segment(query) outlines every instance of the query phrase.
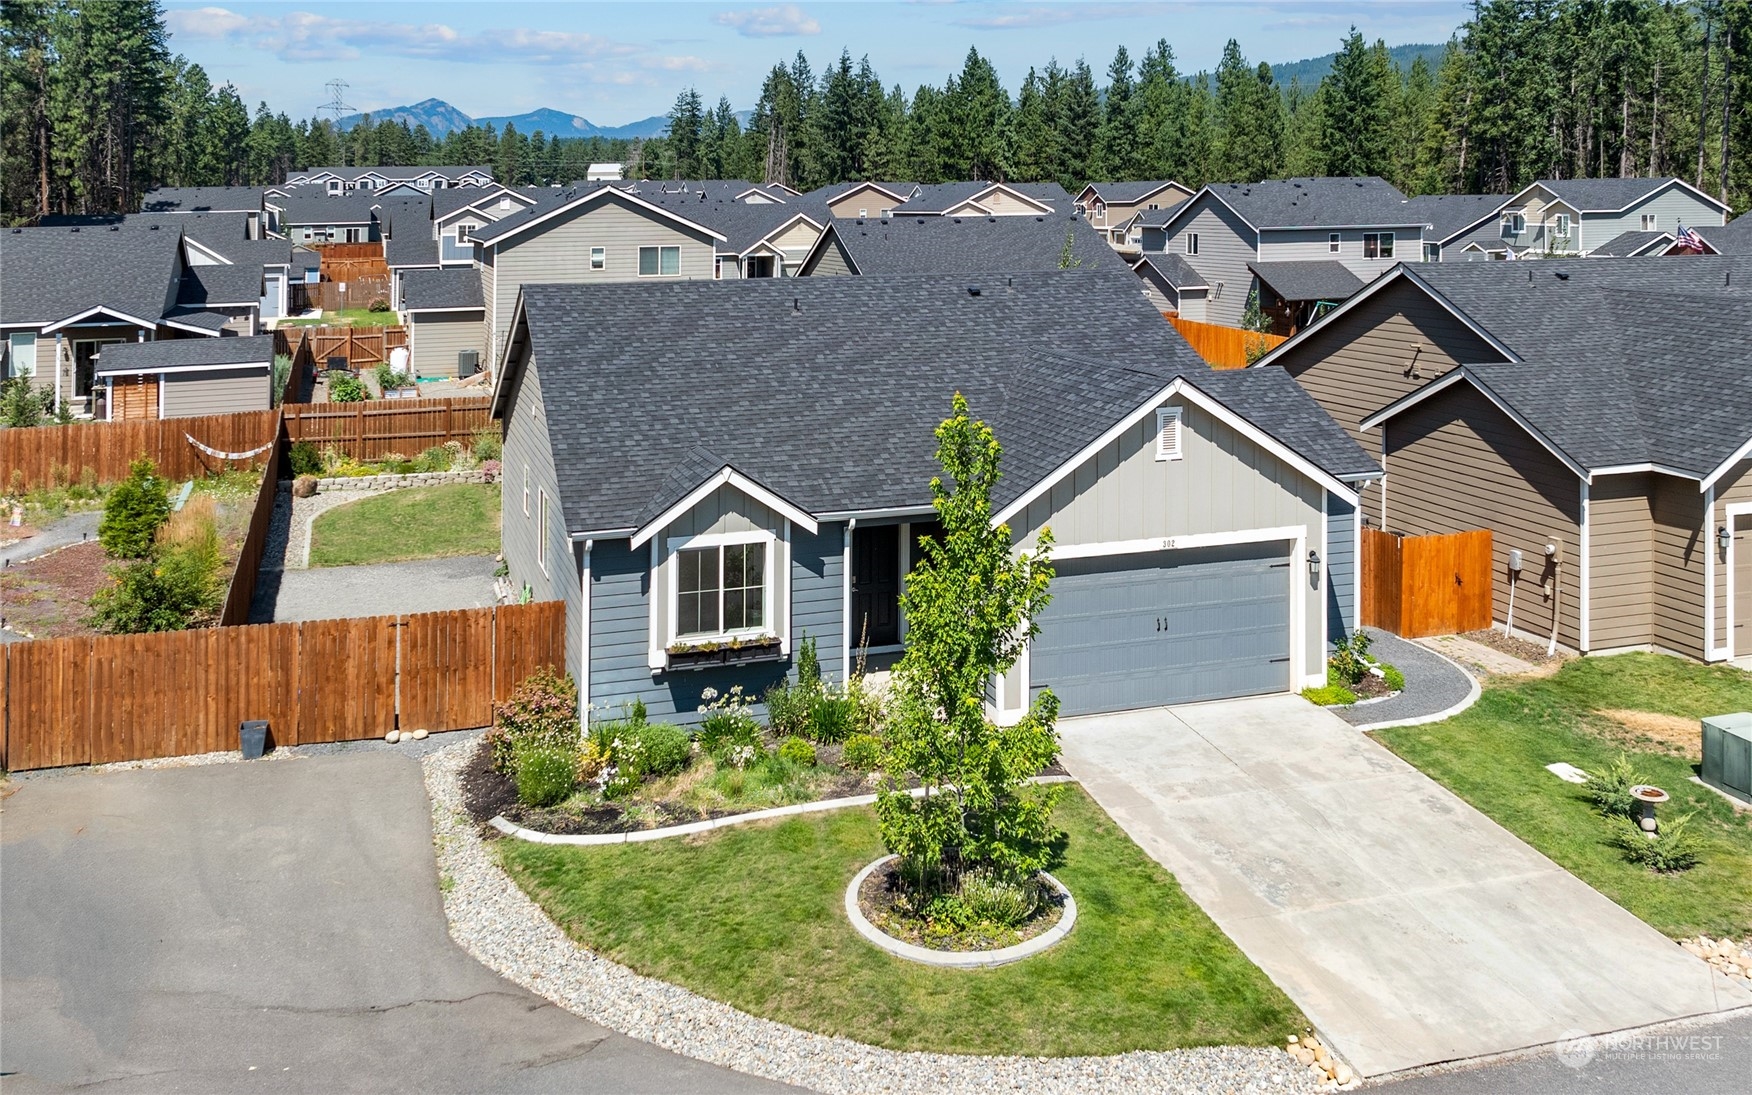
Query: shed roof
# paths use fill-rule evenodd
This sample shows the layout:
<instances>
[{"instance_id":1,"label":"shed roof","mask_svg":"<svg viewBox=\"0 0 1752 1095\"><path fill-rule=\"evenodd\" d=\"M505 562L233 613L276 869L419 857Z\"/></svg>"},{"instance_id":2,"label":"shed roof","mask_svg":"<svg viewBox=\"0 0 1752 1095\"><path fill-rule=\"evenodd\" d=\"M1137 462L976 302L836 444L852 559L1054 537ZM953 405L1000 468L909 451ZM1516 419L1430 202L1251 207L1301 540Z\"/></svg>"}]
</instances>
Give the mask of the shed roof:
<instances>
[{"instance_id":1,"label":"shed roof","mask_svg":"<svg viewBox=\"0 0 1752 1095\"><path fill-rule=\"evenodd\" d=\"M99 353L98 373L151 372L180 368L237 365L271 364L274 357L274 335L179 339L162 339L146 342L124 342L104 346Z\"/></svg>"},{"instance_id":2,"label":"shed roof","mask_svg":"<svg viewBox=\"0 0 1752 1095\"><path fill-rule=\"evenodd\" d=\"M1163 279L1165 283L1178 290L1189 289L1209 289L1208 280L1179 254L1171 252L1146 252L1131 264L1134 270L1146 266Z\"/></svg>"},{"instance_id":3,"label":"shed roof","mask_svg":"<svg viewBox=\"0 0 1752 1095\"><path fill-rule=\"evenodd\" d=\"M1364 282L1340 262L1333 260L1301 260L1297 261L1249 262L1247 267L1285 301L1343 301L1361 289Z\"/></svg>"},{"instance_id":4,"label":"shed roof","mask_svg":"<svg viewBox=\"0 0 1752 1095\"><path fill-rule=\"evenodd\" d=\"M472 267L456 267L447 269L412 269L404 275L404 309L410 312L440 310L479 309L484 308L480 273Z\"/></svg>"}]
</instances>

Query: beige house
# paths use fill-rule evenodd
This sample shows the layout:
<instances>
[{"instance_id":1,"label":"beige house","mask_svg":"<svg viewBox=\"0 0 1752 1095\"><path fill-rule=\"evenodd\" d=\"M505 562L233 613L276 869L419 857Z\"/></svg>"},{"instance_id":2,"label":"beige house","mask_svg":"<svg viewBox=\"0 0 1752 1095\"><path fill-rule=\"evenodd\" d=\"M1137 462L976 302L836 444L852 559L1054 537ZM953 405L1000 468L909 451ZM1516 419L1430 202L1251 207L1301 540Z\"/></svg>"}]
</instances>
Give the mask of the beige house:
<instances>
[{"instance_id":1,"label":"beige house","mask_svg":"<svg viewBox=\"0 0 1752 1095\"><path fill-rule=\"evenodd\" d=\"M1185 202L1195 191L1174 180L1090 183L1075 197L1075 206L1096 230L1101 231L1115 250L1135 252L1142 249L1142 230L1138 215L1170 210Z\"/></svg>"}]
</instances>

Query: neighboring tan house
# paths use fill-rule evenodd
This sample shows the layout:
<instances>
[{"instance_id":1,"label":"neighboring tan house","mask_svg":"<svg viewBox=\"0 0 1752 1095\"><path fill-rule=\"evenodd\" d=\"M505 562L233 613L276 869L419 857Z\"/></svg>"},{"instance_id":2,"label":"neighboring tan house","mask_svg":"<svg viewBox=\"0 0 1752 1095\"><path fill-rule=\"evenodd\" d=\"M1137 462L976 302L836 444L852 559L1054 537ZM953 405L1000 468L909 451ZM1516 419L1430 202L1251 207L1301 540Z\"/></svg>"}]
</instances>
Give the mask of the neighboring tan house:
<instances>
[{"instance_id":1,"label":"neighboring tan house","mask_svg":"<svg viewBox=\"0 0 1752 1095\"><path fill-rule=\"evenodd\" d=\"M727 239L723 233L610 184L557 191L526 210L503 218L472 233L487 320L487 361L496 365L502 354L519 288L528 283L566 283L659 282L671 279L713 279L718 245Z\"/></svg>"},{"instance_id":2,"label":"neighboring tan house","mask_svg":"<svg viewBox=\"0 0 1752 1095\"><path fill-rule=\"evenodd\" d=\"M1476 261L1504 257L1498 227L1498 216L1509 198L1499 194L1459 194L1455 195L1424 195L1408 199L1404 206L1411 219L1423 219L1427 225L1423 239L1422 262ZM1408 253L1403 256L1404 261L1416 261L1417 257Z\"/></svg>"},{"instance_id":3,"label":"neighboring tan house","mask_svg":"<svg viewBox=\"0 0 1752 1095\"><path fill-rule=\"evenodd\" d=\"M1068 194L1057 183L1002 183L978 181L918 185L907 200L894 207L893 216L925 215L962 216L1024 216L1049 215L1057 211L1069 212L1073 204Z\"/></svg>"},{"instance_id":4,"label":"neighboring tan house","mask_svg":"<svg viewBox=\"0 0 1752 1095\"><path fill-rule=\"evenodd\" d=\"M1174 180L1146 181L1089 183L1075 198L1075 208L1085 216L1092 227L1101 232L1116 250L1135 253L1141 250L1142 237L1140 216L1170 210L1185 202L1195 192Z\"/></svg>"},{"instance_id":5,"label":"neighboring tan house","mask_svg":"<svg viewBox=\"0 0 1752 1095\"><path fill-rule=\"evenodd\" d=\"M1496 618L1506 623L1512 587L1516 629L1548 640L1555 621L1560 645L1591 651L1648 645L1706 659L1749 650L1726 639L1728 554L1744 565L1752 552L1720 542L1720 530L1752 510L1752 395L1751 260L1697 255L1687 261L1593 258L1517 263L1446 263L1399 267L1260 361L1254 369L1284 368L1369 452L1380 454L1386 477L1363 494L1365 519L1390 531L1425 535L1488 528L1494 533ZM1518 581L1511 581L1510 551L1522 554ZM1627 310L1627 299L1650 304Z\"/></svg>"},{"instance_id":6,"label":"neighboring tan house","mask_svg":"<svg viewBox=\"0 0 1752 1095\"><path fill-rule=\"evenodd\" d=\"M641 702L652 717L695 722L705 695L738 686L753 700L791 673L799 643L813 641L826 679L844 680L862 656L888 660L905 648L901 587L933 525L934 432L959 391L1006 447L993 507L1025 549L1046 526L1053 530L1054 594L1026 657L990 690L994 718L1015 720L1038 689L1052 687L1066 715L1292 690L1323 681L1328 642L1355 626L1356 484L1379 470L1286 376L1209 370L1142 299L1131 273L1105 268L1009 274L990 291L971 291L965 274L603 286L526 284L491 403L504 428L503 549L511 581L534 599L567 602L566 666L579 683L581 707L610 712Z\"/></svg>"},{"instance_id":7,"label":"neighboring tan house","mask_svg":"<svg viewBox=\"0 0 1752 1095\"><path fill-rule=\"evenodd\" d=\"M163 340L139 343L122 342L104 347L97 356L97 378L109 389L106 404L108 420L163 419L268 409L273 406L274 335L260 336Z\"/></svg>"},{"instance_id":8,"label":"neighboring tan house","mask_svg":"<svg viewBox=\"0 0 1752 1095\"><path fill-rule=\"evenodd\" d=\"M883 182L863 182L835 184L817 189L805 196L823 202L835 218L860 219L879 218L890 214L893 209L909 199L919 188L917 183Z\"/></svg>"},{"instance_id":9,"label":"neighboring tan house","mask_svg":"<svg viewBox=\"0 0 1752 1095\"><path fill-rule=\"evenodd\" d=\"M1142 254L1131 262L1131 267L1142 283L1145 295L1158 310L1190 321L1201 322L1206 321L1206 301L1209 289L1203 276L1180 255L1168 253Z\"/></svg>"},{"instance_id":10,"label":"neighboring tan house","mask_svg":"<svg viewBox=\"0 0 1752 1095\"><path fill-rule=\"evenodd\" d=\"M1035 216L901 216L872 220L835 219L800 266L805 276L966 272L992 276L991 289L1000 289L996 275L1017 271L1053 270L1067 263L1078 267L1123 269L1124 263L1078 214L1055 214Z\"/></svg>"},{"instance_id":11,"label":"neighboring tan house","mask_svg":"<svg viewBox=\"0 0 1752 1095\"><path fill-rule=\"evenodd\" d=\"M1729 207L1678 178L1541 179L1509 199L1497 213L1497 247L1512 252L1517 258L1586 254L1629 231L1677 231L1681 226L1695 228L1719 227L1725 223Z\"/></svg>"},{"instance_id":12,"label":"neighboring tan house","mask_svg":"<svg viewBox=\"0 0 1752 1095\"><path fill-rule=\"evenodd\" d=\"M1141 218L1142 253L1177 253L1203 276L1209 288L1207 318L1210 322L1239 328L1251 297L1263 284L1262 301L1275 294L1284 315L1318 309L1335 286L1347 282L1341 270L1364 284L1400 261L1420 260L1425 222L1406 208L1406 196L1385 181L1372 177L1274 179L1253 184L1210 184L1175 209ZM1313 279L1308 263L1325 263L1332 276ZM1311 285L1320 295L1293 298ZM1282 290L1271 288L1280 274Z\"/></svg>"},{"instance_id":13,"label":"neighboring tan house","mask_svg":"<svg viewBox=\"0 0 1752 1095\"><path fill-rule=\"evenodd\" d=\"M407 270L402 281L403 302L401 308L409 333L410 362L416 377L446 377L469 376L484 366L485 312L480 274L469 268Z\"/></svg>"}]
</instances>

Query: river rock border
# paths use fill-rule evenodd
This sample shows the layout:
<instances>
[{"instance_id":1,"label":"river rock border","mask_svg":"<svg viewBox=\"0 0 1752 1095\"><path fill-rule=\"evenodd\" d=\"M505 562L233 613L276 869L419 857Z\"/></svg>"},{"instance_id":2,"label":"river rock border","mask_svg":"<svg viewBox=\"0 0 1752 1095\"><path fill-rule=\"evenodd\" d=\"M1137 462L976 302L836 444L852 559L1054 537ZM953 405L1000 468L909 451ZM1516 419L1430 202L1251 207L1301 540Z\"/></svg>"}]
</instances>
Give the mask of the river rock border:
<instances>
[{"instance_id":1,"label":"river rock border","mask_svg":"<svg viewBox=\"0 0 1752 1095\"><path fill-rule=\"evenodd\" d=\"M1042 872L1041 876L1064 897L1064 908L1060 919L1052 928L1038 936L1013 946L987 951L942 951L917 946L888 935L869 921L860 908L859 893L866 879L875 871L898 858L893 854L876 860L858 873L846 891L845 910L854 929L869 942L887 952L910 961L933 966L958 969L992 968L1017 962L1047 950L1068 936L1076 921L1077 906L1069 890L1051 874Z\"/></svg>"},{"instance_id":2,"label":"river rock border","mask_svg":"<svg viewBox=\"0 0 1752 1095\"><path fill-rule=\"evenodd\" d=\"M645 977L595 954L570 939L500 868L464 809L460 776L475 742L471 739L442 748L421 760L433 809L434 842L444 909L456 943L491 970L583 1018L683 1055L760 1077L807 1087L831 1095L857 1095L878 1090L899 1095L1010 1095L1025 1089L1032 1095L1076 1095L1093 1092L1146 1095L1162 1092L1315 1092L1312 1074L1279 1048L1226 1046L1160 1051L1135 1051L1113 1056L1052 1058L955 1055L887 1050L839 1037L811 1033L750 1015L667 982Z\"/></svg>"}]
</instances>

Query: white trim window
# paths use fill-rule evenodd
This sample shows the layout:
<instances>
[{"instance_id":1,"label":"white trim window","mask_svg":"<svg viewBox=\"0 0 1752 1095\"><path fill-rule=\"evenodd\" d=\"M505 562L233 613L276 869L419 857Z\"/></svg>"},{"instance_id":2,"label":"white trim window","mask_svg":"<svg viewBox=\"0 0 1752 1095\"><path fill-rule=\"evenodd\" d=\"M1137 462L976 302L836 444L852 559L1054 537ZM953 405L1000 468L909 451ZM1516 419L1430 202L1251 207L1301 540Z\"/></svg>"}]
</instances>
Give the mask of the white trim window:
<instances>
[{"instance_id":1,"label":"white trim window","mask_svg":"<svg viewBox=\"0 0 1752 1095\"><path fill-rule=\"evenodd\" d=\"M472 232L476 226L468 222L461 222L456 227L456 240L459 245L470 242Z\"/></svg>"},{"instance_id":2,"label":"white trim window","mask_svg":"<svg viewBox=\"0 0 1752 1095\"><path fill-rule=\"evenodd\" d=\"M1199 234L1195 232L1185 234L1185 253L1189 255L1195 255L1199 254Z\"/></svg>"},{"instance_id":3,"label":"white trim window","mask_svg":"<svg viewBox=\"0 0 1752 1095\"><path fill-rule=\"evenodd\" d=\"M14 332L9 335L9 363L8 372L11 377L35 377L37 370L37 332Z\"/></svg>"},{"instance_id":4,"label":"white trim window","mask_svg":"<svg viewBox=\"0 0 1752 1095\"><path fill-rule=\"evenodd\" d=\"M1328 252L1331 254L1338 254L1341 250L1341 234L1336 232L1329 233L1328 246Z\"/></svg>"},{"instance_id":5,"label":"white trim window","mask_svg":"<svg viewBox=\"0 0 1752 1095\"><path fill-rule=\"evenodd\" d=\"M1562 237L1568 237L1571 233L1571 216L1567 213L1558 213L1555 217L1555 235Z\"/></svg>"},{"instance_id":6,"label":"white trim window","mask_svg":"<svg viewBox=\"0 0 1752 1095\"><path fill-rule=\"evenodd\" d=\"M549 506L549 499L544 489L540 489L539 496L538 563L544 575L548 574Z\"/></svg>"},{"instance_id":7,"label":"white trim window","mask_svg":"<svg viewBox=\"0 0 1752 1095\"><path fill-rule=\"evenodd\" d=\"M1522 234L1525 230L1525 217L1523 212L1511 212L1502 214L1500 235L1505 238Z\"/></svg>"},{"instance_id":8,"label":"white trim window","mask_svg":"<svg viewBox=\"0 0 1752 1095\"><path fill-rule=\"evenodd\" d=\"M1649 213L1641 215L1641 231L1658 231L1658 214Z\"/></svg>"},{"instance_id":9,"label":"white trim window","mask_svg":"<svg viewBox=\"0 0 1752 1095\"><path fill-rule=\"evenodd\" d=\"M756 532L706 535L670 541L672 578L670 600L669 641L698 642L724 638L774 634L772 577L775 536L769 532Z\"/></svg>"},{"instance_id":10,"label":"white trim window","mask_svg":"<svg viewBox=\"0 0 1752 1095\"><path fill-rule=\"evenodd\" d=\"M1183 409L1179 407L1163 407L1156 410L1156 436L1155 459L1159 461L1170 461L1179 460L1183 458L1182 429L1182 419Z\"/></svg>"},{"instance_id":11,"label":"white trim window","mask_svg":"<svg viewBox=\"0 0 1752 1095\"><path fill-rule=\"evenodd\" d=\"M593 246L590 250L590 269L594 271L603 271L606 266L606 249L602 246Z\"/></svg>"},{"instance_id":12,"label":"white trim window","mask_svg":"<svg viewBox=\"0 0 1752 1095\"><path fill-rule=\"evenodd\" d=\"M639 251L638 277L672 277L681 275L681 248L677 245L662 245L660 246L640 246Z\"/></svg>"},{"instance_id":13,"label":"white trim window","mask_svg":"<svg viewBox=\"0 0 1752 1095\"><path fill-rule=\"evenodd\" d=\"M858 218L862 219L868 217L868 212L867 208L859 208L857 215Z\"/></svg>"},{"instance_id":14,"label":"white trim window","mask_svg":"<svg viewBox=\"0 0 1752 1095\"><path fill-rule=\"evenodd\" d=\"M1364 233L1363 238L1363 258L1368 259L1390 259L1394 257L1395 247L1395 234L1390 232Z\"/></svg>"}]
</instances>

